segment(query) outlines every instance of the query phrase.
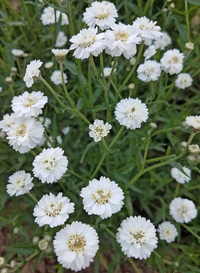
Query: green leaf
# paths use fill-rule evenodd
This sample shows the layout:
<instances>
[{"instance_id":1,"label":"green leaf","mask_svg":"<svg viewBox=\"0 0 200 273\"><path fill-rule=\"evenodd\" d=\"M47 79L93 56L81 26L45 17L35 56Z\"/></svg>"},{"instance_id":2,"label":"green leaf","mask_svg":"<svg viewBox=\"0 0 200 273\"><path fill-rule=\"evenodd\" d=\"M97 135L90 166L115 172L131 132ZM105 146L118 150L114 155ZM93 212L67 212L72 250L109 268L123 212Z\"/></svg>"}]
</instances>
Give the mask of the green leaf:
<instances>
[{"instance_id":1,"label":"green leaf","mask_svg":"<svg viewBox=\"0 0 200 273\"><path fill-rule=\"evenodd\" d=\"M64 113L65 111L65 109L57 107L55 107L55 110L57 114Z\"/></svg>"},{"instance_id":2,"label":"green leaf","mask_svg":"<svg viewBox=\"0 0 200 273\"><path fill-rule=\"evenodd\" d=\"M200 0L186 0L187 2L193 5L200 5Z\"/></svg>"},{"instance_id":3,"label":"green leaf","mask_svg":"<svg viewBox=\"0 0 200 273\"><path fill-rule=\"evenodd\" d=\"M129 216L133 216L133 209L132 200L130 194L127 194L125 197L124 203L129 215Z\"/></svg>"},{"instance_id":4,"label":"green leaf","mask_svg":"<svg viewBox=\"0 0 200 273\"><path fill-rule=\"evenodd\" d=\"M184 45L187 41L187 31L183 24L180 23L177 18L173 16L172 18L174 19L175 23L175 25L180 35L181 40Z\"/></svg>"},{"instance_id":5,"label":"green leaf","mask_svg":"<svg viewBox=\"0 0 200 273\"><path fill-rule=\"evenodd\" d=\"M42 250L39 255L38 254L37 259L34 265L33 269L35 272L36 267L37 268L45 254L44 250L43 252Z\"/></svg>"},{"instance_id":6,"label":"green leaf","mask_svg":"<svg viewBox=\"0 0 200 273\"><path fill-rule=\"evenodd\" d=\"M14 253L20 253L26 255L31 255L35 250L32 245L33 244L20 243L16 243L18 244L11 245L7 247L5 247L5 249Z\"/></svg>"}]
</instances>

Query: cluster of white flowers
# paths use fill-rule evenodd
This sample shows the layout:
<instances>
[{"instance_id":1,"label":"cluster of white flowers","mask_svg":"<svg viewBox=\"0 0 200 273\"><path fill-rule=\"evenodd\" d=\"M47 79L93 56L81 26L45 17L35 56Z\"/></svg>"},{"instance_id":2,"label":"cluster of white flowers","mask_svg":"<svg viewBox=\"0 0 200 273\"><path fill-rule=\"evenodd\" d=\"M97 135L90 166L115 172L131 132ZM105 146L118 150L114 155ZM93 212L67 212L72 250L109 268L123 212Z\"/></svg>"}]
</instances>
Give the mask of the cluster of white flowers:
<instances>
[{"instance_id":1,"label":"cluster of white flowers","mask_svg":"<svg viewBox=\"0 0 200 273\"><path fill-rule=\"evenodd\" d=\"M185 182L189 182L191 179L191 170L184 166L183 165L183 169L184 173L177 168L175 168L175 167L171 169L171 176L179 183L184 184Z\"/></svg>"},{"instance_id":2,"label":"cluster of white flowers","mask_svg":"<svg viewBox=\"0 0 200 273\"><path fill-rule=\"evenodd\" d=\"M40 18L42 22L43 25L47 25L54 24L54 23L59 21L61 15L61 25L68 25L69 23L67 15L65 13L61 13L61 12L57 10L57 12L53 7L49 6L47 7L45 7L42 14Z\"/></svg>"}]
</instances>

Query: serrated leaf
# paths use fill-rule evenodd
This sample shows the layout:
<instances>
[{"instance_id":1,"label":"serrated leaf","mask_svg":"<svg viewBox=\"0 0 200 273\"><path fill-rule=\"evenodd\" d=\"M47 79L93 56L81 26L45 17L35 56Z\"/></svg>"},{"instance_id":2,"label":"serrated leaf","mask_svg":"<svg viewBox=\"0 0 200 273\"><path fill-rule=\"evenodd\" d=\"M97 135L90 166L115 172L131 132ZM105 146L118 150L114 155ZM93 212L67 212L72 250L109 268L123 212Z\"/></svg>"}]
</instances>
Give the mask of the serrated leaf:
<instances>
[{"instance_id":1,"label":"serrated leaf","mask_svg":"<svg viewBox=\"0 0 200 273\"><path fill-rule=\"evenodd\" d=\"M200 5L200 0L186 0L187 2L193 5Z\"/></svg>"}]
</instances>

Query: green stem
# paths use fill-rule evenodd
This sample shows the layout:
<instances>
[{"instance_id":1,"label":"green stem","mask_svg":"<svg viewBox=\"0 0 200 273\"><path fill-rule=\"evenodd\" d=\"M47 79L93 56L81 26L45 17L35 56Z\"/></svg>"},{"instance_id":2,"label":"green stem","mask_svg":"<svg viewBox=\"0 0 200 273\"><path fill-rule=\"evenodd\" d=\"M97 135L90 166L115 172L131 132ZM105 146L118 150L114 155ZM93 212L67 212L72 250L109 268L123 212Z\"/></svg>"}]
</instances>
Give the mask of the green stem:
<instances>
[{"instance_id":1,"label":"green stem","mask_svg":"<svg viewBox=\"0 0 200 273\"><path fill-rule=\"evenodd\" d=\"M166 160L172 157L175 157L177 155L171 155L167 156L160 157L149 159L146 160L146 164L158 161L165 160Z\"/></svg>"},{"instance_id":2,"label":"green stem","mask_svg":"<svg viewBox=\"0 0 200 273\"><path fill-rule=\"evenodd\" d=\"M116 86L112 80L111 83L118 97L119 96L121 100L122 98L121 94L118 94L118 90ZM129 96L130 98L130 95Z\"/></svg>"},{"instance_id":3,"label":"green stem","mask_svg":"<svg viewBox=\"0 0 200 273\"><path fill-rule=\"evenodd\" d=\"M178 194L180 184L177 182L175 193L174 198L176 198Z\"/></svg>"},{"instance_id":4,"label":"green stem","mask_svg":"<svg viewBox=\"0 0 200 273\"><path fill-rule=\"evenodd\" d=\"M98 254L98 255L106 270L108 269L108 267L105 261L99 251Z\"/></svg>"},{"instance_id":5,"label":"green stem","mask_svg":"<svg viewBox=\"0 0 200 273\"><path fill-rule=\"evenodd\" d=\"M30 152L35 158L37 155L34 151L30 150Z\"/></svg>"},{"instance_id":6,"label":"green stem","mask_svg":"<svg viewBox=\"0 0 200 273\"><path fill-rule=\"evenodd\" d=\"M171 159L167 161L156 164L145 169L141 171L136 175L133 178L126 186L126 190L127 189L134 183L144 174L147 172L151 171L151 170L170 164L172 162L177 160L181 158L187 153L188 147L190 144L196 133L197 132L193 132L190 136L188 140L187 145L183 151L177 156L172 159Z\"/></svg>"},{"instance_id":7,"label":"green stem","mask_svg":"<svg viewBox=\"0 0 200 273\"><path fill-rule=\"evenodd\" d=\"M92 180L100 168L104 160L105 159L108 152L107 150L106 150L101 158L95 170L92 175L91 179L89 180ZM117 140L118 138L121 134L125 127L126 126L122 126L118 132L109 146L108 145L108 149L109 151Z\"/></svg>"},{"instance_id":8,"label":"green stem","mask_svg":"<svg viewBox=\"0 0 200 273\"><path fill-rule=\"evenodd\" d=\"M199 240L200 240L200 236L199 236L186 225L182 223L181 225L186 229Z\"/></svg>"},{"instance_id":9,"label":"green stem","mask_svg":"<svg viewBox=\"0 0 200 273\"><path fill-rule=\"evenodd\" d=\"M116 236L111 230L106 227L105 226L105 230L114 238L116 238Z\"/></svg>"},{"instance_id":10,"label":"green stem","mask_svg":"<svg viewBox=\"0 0 200 273\"><path fill-rule=\"evenodd\" d=\"M107 86L107 90L109 91L112 80L113 75L116 65L117 65L118 57L115 57L111 72L111 74L110 74Z\"/></svg>"},{"instance_id":11,"label":"green stem","mask_svg":"<svg viewBox=\"0 0 200 273\"><path fill-rule=\"evenodd\" d=\"M41 153L43 149L38 145L37 144L36 148L39 153Z\"/></svg>"},{"instance_id":12,"label":"green stem","mask_svg":"<svg viewBox=\"0 0 200 273\"><path fill-rule=\"evenodd\" d=\"M24 260L27 262L31 260L40 253L39 252L38 250L36 251L31 255L27 258ZM21 262L17 264L17 267L11 270L8 271L10 272L15 272L16 271L24 265L24 262Z\"/></svg>"},{"instance_id":13,"label":"green stem","mask_svg":"<svg viewBox=\"0 0 200 273\"><path fill-rule=\"evenodd\" d=\"M134 262L133 262L131 258L128 258L128 260L131 264L137 273L140 273L139 269L137 267Z\"/></svg>"},{"instance_id":14,"label":"green stem","mask_svg":"<svg viewBox=\"0 0 200 273\"><path fill-rule=\"evenodd\" d=\"M46 138L50 144L52 148L55 148L52 141L51 140L46 132L46 130L44 130L44 134Z\"/></svg>"},{"instance_id":15,"label":"green stem","mask_svg":"<svg viewBox=\"0 0 200 273\"><path fill-rule=\"evenodd\" d=\"M91 109L95 108L94 107L93 99L92 90L92 79L90 65L88 62L88 84L89 94ZM96 114L93 110L92 112L93 117L94 121L96 118Z\"/></svg>"},{"instance_id":16,"label":"green stem","mask_svg":"<svg viewBox=\"0 0 200 273\"><path fill-rule=\"evenodd\" d=\"M143 49L144 45L144 41L143 40L140 46L136 61L134 65L124 81L120 87L118 91L119 94L122 90L124 86L129 80L133 74L136 68L141 56Z\"/></svg>"},{"instance_id":17,"label":"green stem","mask_svg":"<svg viewBox=\"0 0 200 273\"><path fill-rule=\"evenodd\" d=\"M70 170L67 170L67 174L68 173L74 176L75 176L80 179L83 180L88 180L82 177L76 173Z\"/></svg>"},{"instance_id":18,"label":"green stem","mask_svg":"<svg viewBox=\"0 0 200 273\"><path fill-rule=\"evenodd\" d=\"M73 109L66 106L59 98L56 93L52 88L40 74L39 79L40 80L41 80L51 92L55 98L60 104L62 107L68 111L70 111L74 112L80 116L89 126L90 124L90 123L88 119L83 115L75 108L75 110L73 107Z\"/></svg>"},{"instance_id":19,"label":"green stem","mask_svg":"<svg viewBox=\"0 0 200 273\"><path fill-rule=\"evenodd\" d=\"M186 19L187 33L187 39L189 43L190 41L190 28L189 19L188 4L186 0L185 1L185 15Z\"/></svg>"},{"instance_id":20,"label":"green stem","mask_svg":"<svg viewBox=\"0 0 200 273\"><path fill-rule=\"evenodd\" d=\"M148 146L149 146L150 141L149 139L146 145L145 150L145 151L142 164L141 171L143 171L145 164L148 150Z\"/></svg>"},{"instance_id":21,"label":"green stem","mask_svg":"<svg viewBox=\"0 0 200 273\"><path fill-rule=\"evenodd\" d=\"M100 68L103 81L104 86L106 84L105 80L104 71L103 73L104 65L103 58L103 54L101 51L100 56Z\"/></svg>"},{"instance_id":22,"label":"green stem","mask_svg":"<svg viewBox=\"0 0 200 273\"><path fill-rule=\"evenodd\" d=\"M178 127L166 128L162 129L155 132L150 136L152 137L158 134L170 131L181 129L181 127L180 126L176 126Z\"/></svg>"},{"instance_id":23,"label":"green stem","mask_svg":"<svg viewBox=\"0 0 200 273\"><path fill-rule=\"evenodd\" d=\"M31 198L33 200L37 203L38 203L38 200L37 199L32 193L28 192L28 194Z\"/></svg>"}]
</instances>

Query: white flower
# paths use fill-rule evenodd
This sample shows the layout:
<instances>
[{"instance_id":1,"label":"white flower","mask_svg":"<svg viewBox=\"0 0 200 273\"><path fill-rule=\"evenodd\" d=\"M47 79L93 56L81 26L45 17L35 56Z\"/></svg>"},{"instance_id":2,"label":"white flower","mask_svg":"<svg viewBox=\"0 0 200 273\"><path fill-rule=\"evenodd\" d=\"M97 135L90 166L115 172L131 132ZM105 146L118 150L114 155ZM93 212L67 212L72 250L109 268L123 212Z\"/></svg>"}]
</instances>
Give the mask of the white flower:
<instances>
[{"instance_id":1,"label":"white flower","mask_svg":"<svg viewBox=\"0 0 200 273\"><path fill-rule=\"evenodd\" d=\"M161 48L159 49L163 50L169 45L172 43L171 37L167 34L169 33L163 32L163 36L162 34L161 38L155 40L154 44L157 49Z\"/></svg>"},{"instance_id":2,"label":"white flower","mask_svg":"<svg viewBox=\"0 0 200 273\"><path fill-rule=\"evenodd\" d=\"M111 25L112 30L108 30L105 32L106 46L106 53L109 54L114 57L115 56L119 56L123 54L125 58L129 59L130 58L135 55L137 51L136 44L140 44L141 38L137 36L139 32L136 28L130 25L126 25L121 23L117 24L116 24L112 26Z\"/></svg>"},{"instance_id":3,"label":"white flower","mask_svg":"<svg viewBox=\"0 0 200 273\"><path fill-rule=\"evenodd\" d=\"M155 22L151 21L148 18L144 17L140 17L142 18L138 18L133 22L133 26L135 26L138 30L139 28L140 33L139 35L143 40L148 39L156 39L158 38L163 34L159 31L162 29L158 26L156 26L156 20Z\"/></svg>"},{"instance_id":4,"label":"white flower","mask_svg":"<svg viewBox=\"0 0 200 273\"><path fill-rule=\"evenodd\" d=\"M36 92L34 91L30 93L29 94L26 90L22 95L16 96L13 97L12 102L11 109L15 112L16 116L31 117L31 116L36 117L40 114L42 113L42 109L46 103L47 103L48 99L41 91Z\"/></svg>"},{"instance_id":5,"label":"white flower","mask_svg":"<svg viewBox=\"0 0 200 273\"><path fill-rule=\"evenodd\" d=\"M148 47L145 51L143 55L145 58L146 61L148 59L155 55L157 51L156 52L156 47L153 45L152 45Z\"/></svg>"},{"instance_id":6,"label":"white flower","mask_svg":"<svg viewBox=\"0 0 200 273\"><path fill-rule=\"evenodd\" d=\"M45 126L43 127L49 128L51 124L52 123L50 118L46 117L45 118L41 116L39 118L40 122Z\"/></svg>"},{"instance_id":7,"label":"white flower","mask_svg":"<svg viewBox=\"0 0 200 273\"><path fill-rule=\"evenodd\" d=\"M45 7L42 14L40 18L42 22L43 26L44 25L54 24L55 23L55 11L53 7L49 6L47 7ZM57 17L56 19L58 22L59 17L56 16Z\"/></svg>"},{"instance_id":8,"label":"white flower","mask_svg":"<svg viewBox=\"0 0 200 273\"><path fill-rule=\"evenodd\" d=\"M55 57L64 57L68 54L69 50L65 49L52 49L52 53L53 53Z\"/></svg>"},{"instance_id":9,"label":"white flower","mask_svg":"<svg viewBox=\"0 0 200 273\"><path fill-rule=\"evenodd\" d=\"M119 103L117 103L115 110L115 117L121 125L125 125L127 129L132 129L140 128L142 122L146 122L146 121L148 118L148 109L146 106L146 104L142 103L137 97L136 99L130 98L124 98L126 99L122 99Z\"/></svg>"},{"instance_id":10,"label":"white flower","mask_svg":"<svg viewBox=\"0 0 200 273\"><path fill-rule=\"evenodd\" d=\"M41 123L34 118L30 117L29 118L19 117L20 118L15 118L14 123L15 124L11 125L10 129L7 133L7 139L9 139L9 144L13 146L13 149L17 151L22 154L28 152L39 144L43 135L44 129L44 128Z\"/></svg>"},{"instance_id":11,"label":"white flower","mask_svg":"<svg viewBox=\"0 0 200 273\"><path fill-rule=\"evenodd\" d=\"M104 77L109 77L111 73L112 69L112 67L105 67L103 70Z\"/></svg>"},{"instance_id":12,"label":"white flower","mask_svg":"<svg viewBox=\"0 0 200 273\"><path fill-rule=\"evenodd\" d=\"M33 215L36 216L35 221L40 227L46 225L46 224L50 226L52 228L61 225L63 225L68 218L69 218L69 214L74 212L74 203L71 203L69 198L65 197L62 196L62 193L58 193L57 197L53 194L51 192L48 196L48 194L44 195L43 196L38 202L34 209Z\"/></svg>"},{"instance_id":13,"label":"white flower","mask_svg":"<svg viewBox=\"0 0 200 273\"><path fill-rule=\"evenodd\" d=\"M193 80L191 76L189 75L191 74L186 73L183 73L179 74L175 82L175 86L181 89L184 89L192 85Z\"/></svg>"},{"instance_id":14,"label":"white flower","mask_svg":"<svg viewBox=\"0 0 200 273\"><path fill-rule=\"evenodd\" d=\"M65 153L62 149L57 147L57 148L53 149L55 148L43 149L43 150L40 154L36 156L33 162L34 169L33 170L34 176L40 179L42 183L46 183L44 182L50 183L57 182L63 175L67 170L68 162L67 157L62 155Z\"/></svg>"},{"instance_id":15,"label":"white flower","mask_svg":"<svg viewBox=\"0 0 200 273\"><path fill-rule=\"evenodd\" d=\"M178 236L178 233L176 228L173 224L168 221L167 221L163 222L163 223L159 225L157 230L159 234L161 240L165 240L169 243L174 242L176 237Z\"/></svg>"},{"instance_id":16,"label":"white flower","mask_svg":"<svg viewBox=\"0 0 200 273\"><path fill-rule=\"evenodd\" d=\"M9 114L11 115L7 114L6 113L3 117L3 120L0 121L0 129L2 129L2 131L7 132L10 130L11 124L12 126L15 122L16 115L13 113Z\"/></svg>"},{"instance_id":17,"label":"white flower","mask_svg":"<svg viewBox=\"0 0 200 273\"><path fill-rule=\"evenodd\" d=\"M96 1L91 4L91 7L86 8L86 10L83 14L83 20L88 26L93 28L96 25L102 30L110 28L115 22L115 17L118 17L118 14L116 8L114 4L106 1L103 1L101 2Z\"/></svg>"},{"instance_id":18,"label":"white flower","mask_svg":"<svg viewBox=\"0 0 200 273\"><path fill-rule=\"evenodd\" d=\"M193 127L193 129L200 130L200 116L196 115L197 116L187 116L185 122L186 120L186 124L191 127Z\"/></svg>"},{"instance_id":19,"label":"white flower","mask_svg":"<svg viewBox=\"0 0 200 273\"><path fill-rule=\"evenodd\" d=\"M105 177L101 176L99 180L95 179L91 181L89 181L89 185L81 190L80 196L83 197L83 202L84 208L89 215L96 214L94 215L99 215L103 219L110 217L111 217L111 215L120 211L124 203L123 204L124 195L122 190L114 181L110 181L110 179Z\"/></svg>"},{"instance_id":20,"label":"white flower","mask_svg":"<svg viewBox=\"0 0 200 273\"><path fill-rule=\"evenodd\" d=\"M0 85L0 94L3 90L3 89Z\"/></svg>"},{"instance_id":21,"label":"white flower","mask_svg":"<svg viewBox=\"0 0 200 273\"><path fill-rule=\"evenodd\" d=\"M61 72L60 70L56 70L52 73L51 77L50 77L52 82L56 85L62 84L62 79ZM64 78L64 82L66 83L68 82L67 77L67 76L64 72L63 74Z\"/></svg>"},{"instance_id":22,"label":"white flower","mask_svg":"<svg viewBox=\"0 0 200 273\"><path fill-rule=\"evenodd\" d=\"M168 50L163 56L160 61L161 62L161 66L163 70L171 75L180 73L183 68L183 64L184 54L179 52L179 50L178 49L174 49L172 50Z\"/></svg>"},{"instance_id":23,"label":"white flower","mask_svg":"<svg viewBox=\"0 0 200 273\"><path fill-rule=\"evenodd\" d=\"M34 60L29 63L31 64L28 64L26 68L26 72L24 77L23 79L26 84L27 87L31 87L34 82L34 80L38 80L36 79L38 78L40 74L40 69L39 71L40 66L44 63L39 60Z\"/></svg>"},{"instance_id":24,"label":"white flower","mask_svg":"<svg viewBox=\"0 0 200 273\"><path fill-rule=\"evenodd\" d=\"M65 45L67 41L67 37L63 31L59 31L56 41L55 46L57 47L61 47Z\"/></svg>"},{"instance_id":25,"label":"white flower","mask_svg":"<svg viewBox=\"0 0 200 273\"><path fill-rule=\"evenodd\" d=\"M195 49L194 48L194 43L189 42L185 44L186 49L191 50Z\"/></svg>"},{"instance_id":26,"label":"white flower","mask_svg":"<svg viewBox=\"0 0 200 273\"><path fill-rule=\"evenodd\" d=\"M24 51L19 49L12 49L11 52L15 57L21 57L24 53Z\"/></svg>"},{"instance_id":27,"label":"white flower","mask_svg":"<svg viewBox=\"0 0 200 273\"><path fill-rule=\"evenodd\" d=\"M65 268L77 271L85 268L89 266L90 262L92 262L95 255L99 247L98 244L99 242L97 233L94 228L86 224L75 221L71 225L67 224L64 228L57 232L55 238L53 242L55 252L58 258L58 262Z\"/></svg>"},{"instance_id":28,"label":"white flower","mask_svg":"<svg viewBox=\"0 0 200 273\"><path fill-rule=\"evenodd\" d=\"M102 138L107 136L110 131L112 127L107 121L104 125L104 121L102 120L100 120L96 119L93 124L91 124L90 123L89 128L91 131L89 132L89 136L93 138L94 138L95 143L96 142L101 141Z\"/></svg>"},{"instance_id":29,"label":"white flower","mask_svg":"<svg viewBox=\"0 0 200 273\"><path fill-rule=\"evenodd\" d=\"M96 57L97 56L102 52L105 47L104 35L106 35L103 33L97 34L97 28L90 28L86 29L82 29L78 34L73 36L70 40L72 44L70 48L70 50L76 49L72 55L79 59L84 59L89 58L90 54L91 54Z\"/></svg>"},{"instance_id":30,"label":"white flower","mask_svg":"<svg viewBox=\"0 0 200 273\"><path fill-rule=\"evenodd\" d=\"M7 193L11 196L15 195L16 196L22 195L29 192L33 187L34 185L32 182L33 179L30 174L22 170L23 171L18 171L16 172L8 178L8 183L6 187L7 189Z\"/></svg>"},{"instance_id":31,"label":"white flower","mask_svg":"<svg viewBox=\"0 0 200 273\"><path fill-rule=\"evenodd\" d=\"M139 79L145 82L156 81L160 76L161 72L161 68L159 63L155 61L150 60L146 60L144 64L139 65L138 69L137 70L138 75L137 75Z\"/></svg>"},{"instance_id":32,"label":"white flower","mask_svg":"<svg viewBox=\"0 0 200 273\"><path fill-rule=\"evenodd\" d=\"M144 43L146 46L151 46L153 42L153 40L151 39L146 39L145 38Z\"/></svg>"},{"instance_id":33,"label":"white flower","mask_svg":"<svg viewBox=\"0 0 200 273\"><path fill-rule=\"evenodd\" d=\"M186 174L185 174L177 168L175 168L175 167L171 169L171 176L179 183L184 184L185 182L189 182L191 179L191 170L184 166L183 169Z\"/></svg>"},{"instance_id":34,"label":"white flower","mask_svg":"<svg viewBox=\"0 0 200 273\"><path fill-rule=\"evenodd\" d=\"M136 58L134 57L133 57L129 59L129 63L133 66L136 62Z\"/></svg>"},{"instance_id":35,"label":"white flower","mask_svg":"<svg viewBox=\"0 0 200 273\"><path fill-rule=\"evenodd\" d=\"M136 216L132 217L132 216L122 221L121 225L118 229L118 232L116 236L117 242L120 244L125 255L136 258L143 259L150 257L152 251L157 247L157 243L156 230L154 226L150 221L151 220L146 220L146 218L140 216Z\"/></svg>"},{"instance_id":36,"label":"white flower","mask_svg":"<svg viewBox=\"0 0 200 273\"><path fill-rule=\"evenodd\" d=\"M187 223L189 222L197 216L197 211L193 202L193 201L186 199L184 199L179 197L174 199L173 199L170 204L170 214L174 219L176 221L180 223Z\"/></svg>"},{"instance_id":37,"label":"white flower","mask_svg":"<svg viewBox=\"0 0 200 273\"><path fill-rule=\"evenodd\" d=\"M50 69L52 66L53 68L54 63L52 62L46 62L44 65L45 68Z\"/></svg>"},{"instance_id":38,"label":"white flower","mask_svg":"<svg viewBox=\"0 0 200 273\"><path fill-rule=\"evenodd\" d=\"M59 22L59 18L61 15L61 25L69 25L69 23L68 16L64 13L59 13L61 12L57 10L56 13L56 19L57 17Z\"/></svg>"},{"instance_id":39,"label":"white flower","mask_svg":"<svg viewBox=\"0 0 200 273\"><path fill-rule=\"evenodd\" d=\"M64 135L67 135L68 134L70 130L70 126L69 126L62 128L61 131Z\"/></svg>"}]
</instances>

